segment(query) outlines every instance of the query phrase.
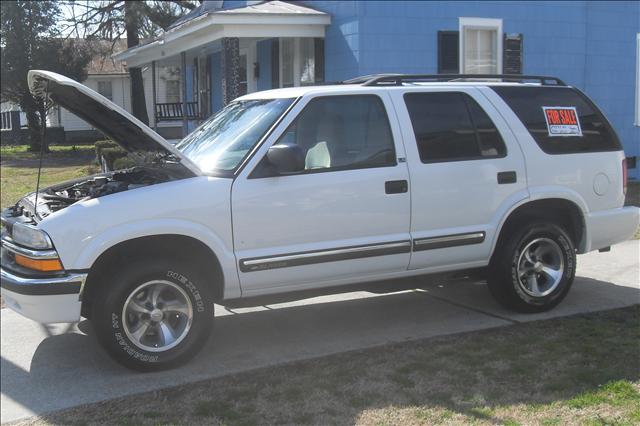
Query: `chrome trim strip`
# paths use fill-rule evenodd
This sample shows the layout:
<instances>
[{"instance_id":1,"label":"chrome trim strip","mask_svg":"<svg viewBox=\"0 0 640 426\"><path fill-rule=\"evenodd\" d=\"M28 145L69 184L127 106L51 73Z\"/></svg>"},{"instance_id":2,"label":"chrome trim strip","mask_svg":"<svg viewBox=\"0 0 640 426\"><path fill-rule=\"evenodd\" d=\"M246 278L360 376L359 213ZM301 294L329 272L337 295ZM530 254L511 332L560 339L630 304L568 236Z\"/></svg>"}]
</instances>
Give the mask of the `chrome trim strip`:
<instances>
[{"instance_id":1,"label":"chrome trim strip","mask_svg":"<svg viewBox=\"0 0 640 426\"><path fill-rule=\"evenodd\" d=\"M31 249L24 247L15 244L7 238L3 238L1 241L1 246L11 252L33 259L41 260L52 259L59 259L58 253L52 249L44 250L37 250Z\"/></svg>"},{"instance_id":2,"label":"chrome trim strip","mask_svg":"<svg viewBox=\"0 0 640 426\"><path fill-rule=\"evenodd\" d=\"M466 245L482 243L484 241L486 233L483 231L478 232L474 232L433 237L415 239L413 243L413 250L418 251Z\"/></svg>"},{"instance_id":3,"label":"chrome trim strip","mask_svg":"<svg viewBox=\"0 0 640 426\"><path fill-rule=\"evenodd\" d=\"M268 257L246 259L240 260L240 268L242 272L250 272L263 270L305 265L335 261L352 259L411 252L411 242L408 240L394 242L341 248L306 252Z\"/></svg>"}]
</instances>

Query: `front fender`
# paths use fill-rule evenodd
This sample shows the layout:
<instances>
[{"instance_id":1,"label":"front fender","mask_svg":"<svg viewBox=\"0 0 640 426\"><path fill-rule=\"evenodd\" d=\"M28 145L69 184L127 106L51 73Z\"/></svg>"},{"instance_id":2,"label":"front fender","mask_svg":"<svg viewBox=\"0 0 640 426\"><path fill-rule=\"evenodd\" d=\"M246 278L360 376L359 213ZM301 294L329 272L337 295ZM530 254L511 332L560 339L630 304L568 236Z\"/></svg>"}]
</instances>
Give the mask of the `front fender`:
<instances>
[{"instance_id":1,"label":"front fender","mask_svg":"<svg viewBox=\"0 0 640 426\"><path fill-rule=\"evenodd\" d=\"M196 177L139 188L77 203L47 217L39 224L50 236L66 270L85 270L90 268L102 253L115 245L135 238L158 235L179 235L194 238L209 247L218 258L224 276L226 297L236 297L241 295L233 250L230 199L231 179Z\"/></svg>"},{"instance_id":2,"label":"front fender","mask_svg":"<svg viewBox=\"0 0 640 426\"><path fill-rule=\"evenodd\" d=\"M71 260L71 254L58 250L62 262L66 269L77 270L88 270L102 254L112 247L129 240L141 237L168 235L178 235L192 238L201 242L211 249L219 260L224 278L226 297L239 296L240 290L237 272L235 266L235 256L225 245L223 241L206 227L197 223L176 219L157 219L126 223L114 228L110 228L107 232L94 236L83 246L81 251L75 259ZM67 264L66 259L69 259L72 263Z\"/></svg>"}]
</instances>

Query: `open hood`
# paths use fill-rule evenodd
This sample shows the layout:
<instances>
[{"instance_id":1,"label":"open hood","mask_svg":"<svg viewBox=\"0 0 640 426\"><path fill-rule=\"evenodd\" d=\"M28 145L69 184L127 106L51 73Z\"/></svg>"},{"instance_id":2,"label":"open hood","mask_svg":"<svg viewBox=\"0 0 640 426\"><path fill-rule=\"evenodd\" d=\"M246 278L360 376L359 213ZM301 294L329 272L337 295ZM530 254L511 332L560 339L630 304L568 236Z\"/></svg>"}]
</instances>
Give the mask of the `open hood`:
<instances>
[{"instance_id":1,"label":"open hood","mask_svg":"<svg viewBox=\"0 0 640 426\"><path fill-rule=\"evenodd\" d=\"M148 153L171 154L185 167L198 176L202 174L198 167L163 138L139 120L122 108L81 83L59 74L41 70L31 70L28 74L28 81L29 87L34 96L42 98L48 97L52 101L63 107L87 122L99 130L129 152L142 154Z\"/></svg>"}]
</instances>

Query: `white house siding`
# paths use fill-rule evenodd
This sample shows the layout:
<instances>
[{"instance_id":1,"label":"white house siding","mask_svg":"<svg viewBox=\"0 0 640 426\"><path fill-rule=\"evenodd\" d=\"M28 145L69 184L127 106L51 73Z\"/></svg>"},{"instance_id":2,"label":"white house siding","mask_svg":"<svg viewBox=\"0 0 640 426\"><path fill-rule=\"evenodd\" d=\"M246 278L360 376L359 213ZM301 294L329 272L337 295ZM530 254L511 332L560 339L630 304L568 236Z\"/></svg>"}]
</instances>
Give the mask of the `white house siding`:
<instances>
[{"instance_id":1,"label":"white house siding","mask_svg":"<svg viewBox=\"0 0 640 426\"><path fill-rule=\"evenodd\" d=\"M108 80L112 82L112 101L129 112L131 112L130 83L130 79L128 74L107 74L103 75L91 75L82 83L93 90L98 91L98 82ZM64 108L60 108L60 120L57 115L58 109L54 109L50 115L48 121L50 126L63 126L66 132L90 131L94 128L77 116L73 114ZM152 128L154 125L154 118L152 84L152 74L150 66L143 68L143 81L145 93L145 98L150 125ZM157 98L158 103L167 102L166 95L166 80L173 77L167 75L163 67L158 67L156 76L157 80L156 84ZM157 127L180 127L182 122L160 122Z\"/></svg>"},{"instance_id":2,"label":"white house siding","mask_svg":"<svg viewBox=\"0 0 640 426\"><path fill-rule=\"evenodd\" d=\"M122 107L128 111L131 111L130 98L130 85L129 76L125 74L109 74L105 75L89 75L87 79L82 83L93 90L98 91L98 81L112 81L112 95L114 103ZM65 131L82 131L91 130L94 128L80 118L63 108L60 108L61 117L58 123L58 116L53 116L50 120L51 125L60 125L64 127Z\"/></svg>"}]
</instances>

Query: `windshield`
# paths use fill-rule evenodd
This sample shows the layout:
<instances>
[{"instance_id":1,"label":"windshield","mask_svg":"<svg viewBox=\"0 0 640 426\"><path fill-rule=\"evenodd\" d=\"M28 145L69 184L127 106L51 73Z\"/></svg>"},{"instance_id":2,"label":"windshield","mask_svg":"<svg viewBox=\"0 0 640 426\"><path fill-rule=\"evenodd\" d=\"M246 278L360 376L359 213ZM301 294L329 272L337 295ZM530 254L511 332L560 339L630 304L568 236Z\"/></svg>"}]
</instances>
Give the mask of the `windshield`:
<instances>
[{"instance_id":1,"label":"windshield","mask_svg":"<svg viewBox=\"0 0 640 426\"><path fill-rule=\"evenodd\" d=\"M179 142L175 147L199 167L203 172L227 172L235 170L245 157L260 140L267 131L292 103L294 99L259 99L233 102L208 120Z\"/></svg>"}]
</instances>

